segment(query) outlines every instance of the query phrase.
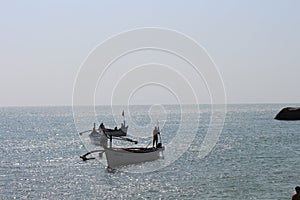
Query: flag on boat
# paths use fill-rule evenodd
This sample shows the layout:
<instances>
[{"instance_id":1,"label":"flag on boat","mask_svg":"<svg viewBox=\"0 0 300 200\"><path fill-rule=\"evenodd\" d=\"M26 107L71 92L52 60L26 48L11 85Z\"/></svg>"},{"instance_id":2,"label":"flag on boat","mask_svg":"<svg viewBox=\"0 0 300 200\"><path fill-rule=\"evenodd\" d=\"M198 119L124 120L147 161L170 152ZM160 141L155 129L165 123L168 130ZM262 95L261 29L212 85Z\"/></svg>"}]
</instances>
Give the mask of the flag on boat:
<instances>
[{"instance_id":1,"label":"flag on boat","mask_svg":"<svg viewBox=\"0 0 300 200\"><path fill-rule=\"evenodd\" d=\"M124 118L124 111L123 109L122 115Z\"/></svg>"}]
</instances>

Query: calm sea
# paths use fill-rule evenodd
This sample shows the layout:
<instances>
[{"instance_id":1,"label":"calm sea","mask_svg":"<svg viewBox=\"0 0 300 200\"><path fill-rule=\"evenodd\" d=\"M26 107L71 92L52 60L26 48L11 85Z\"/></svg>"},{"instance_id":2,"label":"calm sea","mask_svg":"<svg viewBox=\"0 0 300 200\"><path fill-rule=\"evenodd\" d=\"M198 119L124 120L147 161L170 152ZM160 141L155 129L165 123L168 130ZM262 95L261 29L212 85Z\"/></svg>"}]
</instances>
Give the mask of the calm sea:
<instances>
[{"instance_id":1,"label":"calm sea","mask_svg":"<svg viewBox=\"0 0 300 200\"><path fill-rule=\"evenodd\" d=\"M174 142L182 152L178 154L177 147L173 147L175 160L162 168L146 173L136 173L134 169L141 169L141 165L146 167L158 162L163 165L163 159L149 163L119 169L112 173L107 172L105 160L99 158L85 162L78 157L92 148L85 140L79 137L78 131L83 131L92 128L93 121L98 124L102 121L108 126L120 125L122 118L121 113L122 107L116 107L115 112L118 116L113 117L111 107L100 106L96 108L96 117L84 108L77 109L74 120L72 107L10 107L0 108L0 134L1 142L0 151L1 155L0 172L0 199L148 199L290 199L296 185L300 185L300 121L277 121L273 119L276 114L282 107L299 105L261 104L257 105L228 105L224 127L218 141L210 153L202 159L198 157L200 147L209 128L219 127L223 124L210 123L210 106L201 105L199 114L195 106L188 106L182 109L178 106L168 106L155 108L147 106L132 106L125 110L129 131L134 137L139 137L139 133L143 133L140 145L147 145L151 138L151 127L158 119L162 130L162 140L165 145L171 144L176 135L180 138L179 143ZM166 147L166 155L172 155L171 148ZM195 119L195 114L202 117ZM180 126L183 122L186 126ZM145 127L143 132L139 131ZM187 149L182 148L186 145Z\"/></svg>"}]
</instances>

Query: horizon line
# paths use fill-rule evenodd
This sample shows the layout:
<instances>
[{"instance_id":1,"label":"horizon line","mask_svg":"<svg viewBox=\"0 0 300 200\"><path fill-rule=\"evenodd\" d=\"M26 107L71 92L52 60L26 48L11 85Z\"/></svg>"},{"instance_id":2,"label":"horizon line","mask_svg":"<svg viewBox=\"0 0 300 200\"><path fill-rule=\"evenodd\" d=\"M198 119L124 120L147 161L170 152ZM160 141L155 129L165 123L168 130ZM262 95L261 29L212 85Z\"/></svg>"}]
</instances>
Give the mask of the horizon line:
<instances>
[{"instance_id":1,"label":"horizon line","mask_svg":"<svg viewBox=\"0 0 300 200\"><path fill-rule=\"evenodd\" d=\"M124 104L117 104L111 105L112 104L93 105L89 105L85 104L81 105L69 105L71 104L65 105L66 104L54 105L45 104L43 105L0 105L0 108L15 107L86 107L93 106L91 107L98 106L128 106L128 105ZM229 103L223 104L219 103L212 104L214 105L250 105L259 104L264 105L269 104L300 104L300 102L258 102L242 102L240 103L233 102ZM133 104L129 105L129 106L143 106L162 105L168 106L177 105L212 105L211 103L207 103L193 104L186 103L182 104ZM286 105L288 106L290 105Z\"/></svg>"}]
</instances>

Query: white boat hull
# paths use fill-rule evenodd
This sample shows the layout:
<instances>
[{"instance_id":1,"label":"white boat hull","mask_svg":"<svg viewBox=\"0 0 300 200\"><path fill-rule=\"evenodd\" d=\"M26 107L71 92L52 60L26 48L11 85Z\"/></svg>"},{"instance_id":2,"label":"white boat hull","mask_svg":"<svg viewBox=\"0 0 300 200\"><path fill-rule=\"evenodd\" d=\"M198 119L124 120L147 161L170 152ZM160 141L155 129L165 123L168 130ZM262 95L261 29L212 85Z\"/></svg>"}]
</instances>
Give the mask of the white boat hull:
<instances>
[{"instance_id":1,"label":"white boat hull","mask_svg":"<svg viewBox=\"0 0 300 200\"><path fill-rule=\"evenodd\" d=\"M132 164L145 162L157 160L160 156L160 152L162 152L163 148L154 149L150 148L146 149L139 148L139 150L137 151L131 151L131 148L104 148L107 161L108 167L113 168L124 165L127 165Z\"/></svg>"}]
</instances>

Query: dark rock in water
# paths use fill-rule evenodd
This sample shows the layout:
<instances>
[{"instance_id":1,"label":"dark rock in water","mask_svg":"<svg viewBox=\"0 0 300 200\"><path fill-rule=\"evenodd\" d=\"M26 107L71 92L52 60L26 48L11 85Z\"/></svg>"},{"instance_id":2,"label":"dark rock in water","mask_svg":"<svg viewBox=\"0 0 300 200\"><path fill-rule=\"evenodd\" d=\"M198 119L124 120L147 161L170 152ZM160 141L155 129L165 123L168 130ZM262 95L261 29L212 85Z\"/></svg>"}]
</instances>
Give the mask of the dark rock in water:
<instances>
[{"instance_id":1,"label":"dark rock in water","mask_svg":"<svg viewBox=\"0 0 300 200\"><path fill-rule=\"evenodd\" d=\"M300 107L285 107L287 108L283 108L275 117L275 119L280 120L300 120Z\"/></svg>"}]
</instances>

